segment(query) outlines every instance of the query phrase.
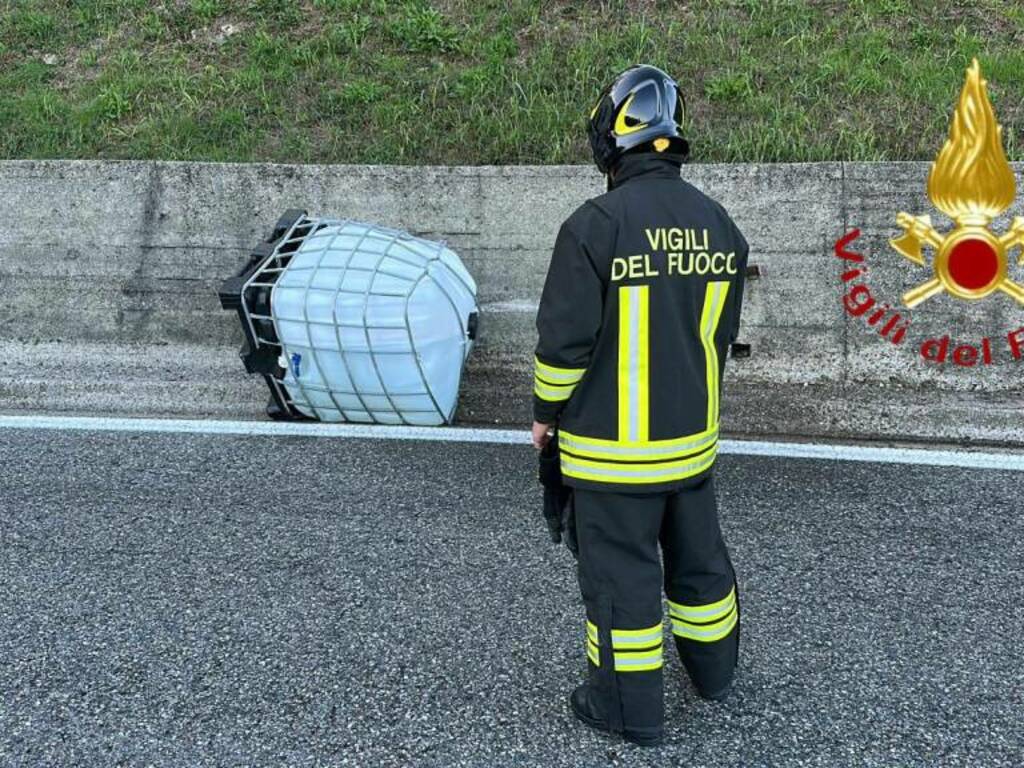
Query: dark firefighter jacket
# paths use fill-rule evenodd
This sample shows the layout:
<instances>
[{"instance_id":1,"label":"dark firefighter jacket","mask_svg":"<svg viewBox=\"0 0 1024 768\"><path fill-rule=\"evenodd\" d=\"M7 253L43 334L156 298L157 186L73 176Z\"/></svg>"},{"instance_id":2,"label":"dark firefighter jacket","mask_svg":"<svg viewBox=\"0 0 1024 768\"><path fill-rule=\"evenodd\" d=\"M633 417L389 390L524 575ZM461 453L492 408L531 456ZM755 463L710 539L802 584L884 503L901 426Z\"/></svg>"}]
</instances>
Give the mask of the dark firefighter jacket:
<instances>
[{"instance_id":1,"label":"dark firefighter jacket","mask_svg":"<svg viewBox=\"0 0 1024 768\"><path fill-rule=\"evenodd\" d=\"M711 470L718 446L720 383L728 348L737 335L748 248L744 237L721 206L680 178L680 160L651 152L624 156L610 191L581 205L562 225L556 241L537 316L538 341L535 363L534 416L537 421L558 424L562 474L567 485L592 489L641 492L671 490Z\"/></svg>"}]
</instances>

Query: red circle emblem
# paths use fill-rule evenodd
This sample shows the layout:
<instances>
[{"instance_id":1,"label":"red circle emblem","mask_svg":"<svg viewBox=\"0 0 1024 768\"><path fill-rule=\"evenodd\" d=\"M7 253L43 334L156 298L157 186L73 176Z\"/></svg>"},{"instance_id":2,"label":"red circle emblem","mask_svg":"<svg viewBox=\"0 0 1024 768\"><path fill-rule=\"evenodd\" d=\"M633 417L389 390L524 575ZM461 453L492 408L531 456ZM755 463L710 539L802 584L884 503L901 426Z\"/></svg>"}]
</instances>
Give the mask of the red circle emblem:
<instances>
[{"instance_id":1,"label":"red circle emblem","mask_svg":"<svg viewBox=\"0 0 1024 768\"><path fill-rule=\"evenodd\" d=\"M956 243L949 254L948 265L950 278L958 285L967 290L976 290L986 287L996 278L999 267L997 252L991 244L979 239L967 238Z\"/></svg>"}]
</instances>

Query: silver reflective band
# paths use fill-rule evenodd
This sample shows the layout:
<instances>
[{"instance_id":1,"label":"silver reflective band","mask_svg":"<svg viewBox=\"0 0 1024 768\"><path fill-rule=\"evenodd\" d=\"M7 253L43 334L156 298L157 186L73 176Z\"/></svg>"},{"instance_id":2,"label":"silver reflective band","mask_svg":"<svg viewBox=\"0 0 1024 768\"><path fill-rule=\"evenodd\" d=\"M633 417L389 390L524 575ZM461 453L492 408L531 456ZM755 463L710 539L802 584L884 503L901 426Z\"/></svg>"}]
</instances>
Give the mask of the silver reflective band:
<instances>
[{"instance_id":1,"label":"silver reflective band","mask_svg":"<svg viewBox=\"0 0 1024 768\"><path fill-rule=\"evenodd\" d=\"M700 619L712 616L724 616L736 605L736 588L734 584L726 595L722 598L709 603L698 605L684 605L668 600L670 614L676 617L684 619Z\"/></svg>"},{"instance_id":2,"label":"silver reflective band","mask_svg":"<svg viewBox=\"0 0 1024 768\"><path fill-rule=\"evenodd\" d=\"M723 638L728 635L735 626L738 620L738 612L734 610L720 621L715 623L706 628L701 628L672 618L673 634L692 639L708 639L715 640Z\"/></svg>"},{"instance_id":3,"label":"silver reflective band","mask_svg":"<svg viewBox=\"0 0 1024 768\"><path fill-rule=\"evenodd\" d=\"M647 468L643 465L624 466L620 469L611 469L608 465L598 466L578 463L574 458L563 453L561 462L563 471L574 472L595 476L639 479L655 479L674 476L711 465L714 461L716 451L710 449L707 453L690 462L679 462L668 468L653 469Z\"/></svg>"},{"instance_id":4,"label":"silver reflective band","mask_svg":"<svg viewBox=\"0 0 1024 768\"><path fill-rule=\"evenodd\" d=\"M628 646L639 646L641 647L661 642L663 635L660 628L647 634L625 637L616 636L616 630L613 630L613 644L616 649L623 649Z\"/></svg>"},{"instance_id":5,"label":"silver reflective band","mask_svg":"<svg viewBox=\"0 0 1024 768\"><path fill-rule=\"evenodd\" d=\"M625 288L629 295L629 352L628 375L628 411L629 415L628 440L635 443L639 438L639 360L640 286Z\"/></svg>"},{"instance_id":6,"label":"silver reflective band","mask_svg":"<svg viewBox=\"0 0 1024 768\"><path fill-rule=\"evenodd\" d=\"M714 429L704 436L691 439L683 438L663 441L665 445L651 444L632 446L622 444L610 445L595 445L578 439L573 435L563 432L559 433L560 444L570 451L574 449L582 453L627 457L632 456L649 456L675 452L683 454L697 451L714 443L718 438L718 430Z\"/></svg>"},{"instance_id":7,"label":"silver reflective band","mask_svg":"<svg viewBox=\"0 0 1024 768\"><path fill-rule=\"evenodd\" d=\"M585 369L561 369L542 363L539 359L535 358L535 376L554 384L559 384L564 383L568 384L577 383L581 380L585 372Z\"/></svg>"},{"instance_id":8,"label":"silver reflective band","mask_svg":"<svg viewBox=\"0 0 1024 768\"><path fill-rule=\"evenodd\" d=\"M551 401L558 401L567 400L571 395L574 390L575 385L555 386L551 386L539 381L535 382L534 392L543 399Z\"/></svg>"},{"instance_id":9,"label":"silver reflective band","mask_svg":"<svg viewBox=\"0 0 1024 768\"><path fill-rule=\"evenodd\" d=\"M616 654L615 661L616 670L624 667L643 666L647 666L660 661L661 652L659 651L657 655L653 654L637 658L624 659Z\"/></svg>"},{"instance_id":10,"label":"silver reflective band","mask_svg":"<svg viewBox=\"0 0 1024 768\"><path fill-rule=\"evenodd\" d=\"M714 617L725 617L735 606L735 602L733 601L724 606L701 609L687 609L685 613L676 609L670 608L670 618L684 620L702 619L708 619Z\"/></svg>"}]
</instances>

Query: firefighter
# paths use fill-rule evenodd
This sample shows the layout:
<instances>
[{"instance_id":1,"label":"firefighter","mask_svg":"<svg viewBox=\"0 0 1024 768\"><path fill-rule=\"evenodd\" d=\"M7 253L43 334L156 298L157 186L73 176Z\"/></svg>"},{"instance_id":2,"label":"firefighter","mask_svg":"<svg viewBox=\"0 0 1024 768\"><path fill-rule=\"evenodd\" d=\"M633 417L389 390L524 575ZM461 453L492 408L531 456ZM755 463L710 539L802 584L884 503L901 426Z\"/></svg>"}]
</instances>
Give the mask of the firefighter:
<instances>
[{"instance_id":1,"label":"firefighter","mask_svg":"<svg viewBox=\"0 0 1024 768\"><path fill-rule=\"evenodd\" d=\"M654 66L636 66L625 71L602 93L590 115L588 132L595 162L607 178L607 193L585 202L560 227L537 314L538 341L535 358L533 443L547 455L556 440L562 480L572 491L567 495L578 554L578 579L587 614L583 634L589 677L570 696L571 711L584 723L643 745L658 745L663 737L663 638L662 586L668 600L669 628L686 671L700 696L719 701L730 692L738 654L739 606L735 574L719 527L712 474L719 438L720 383L728 348L737 336L748 245L722 206L679 177L689 149L682 135L683 100L676 81Z\"/></svg>"}]
</instances>

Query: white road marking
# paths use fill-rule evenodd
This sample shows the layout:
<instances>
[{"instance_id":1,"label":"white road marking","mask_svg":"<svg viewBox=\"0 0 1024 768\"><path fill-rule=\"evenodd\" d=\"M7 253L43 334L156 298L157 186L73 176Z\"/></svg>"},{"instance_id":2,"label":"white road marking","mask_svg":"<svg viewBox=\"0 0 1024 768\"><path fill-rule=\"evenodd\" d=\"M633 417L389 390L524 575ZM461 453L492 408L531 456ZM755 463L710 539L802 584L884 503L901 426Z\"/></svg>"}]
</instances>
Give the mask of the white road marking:
<instances>
[{"instance_id":1,"label":"white road marking","mask_svg":"<svg viewBox=\"0 0 1024 768\"><path fill-rule=\"evenodd\" d=\"M526 445L531 442L528 430L515 430L451 427L421 427L256 421L243 421L20 415L0 415L0 429L104 431L146 433L207 434L247 436L297 436L301 437L428 441ZM1024 471L1024 453L1002 453L967 450L939 450L876 446L742 440L721 440L720 454L904 464Z\"/></svg>"},{"instance_id":2,"label":"white road marking","mask_svg":"<svg viewBox=\"0 0 1024 768\"><path fill-rule=\"evenodd\" d=\"M539 304L533 301L519 300L513 300L511 301L485 303L479 308L490 314L499 313L513 313L534 314L538 311Z\"/></svg>"}]
</instances>

